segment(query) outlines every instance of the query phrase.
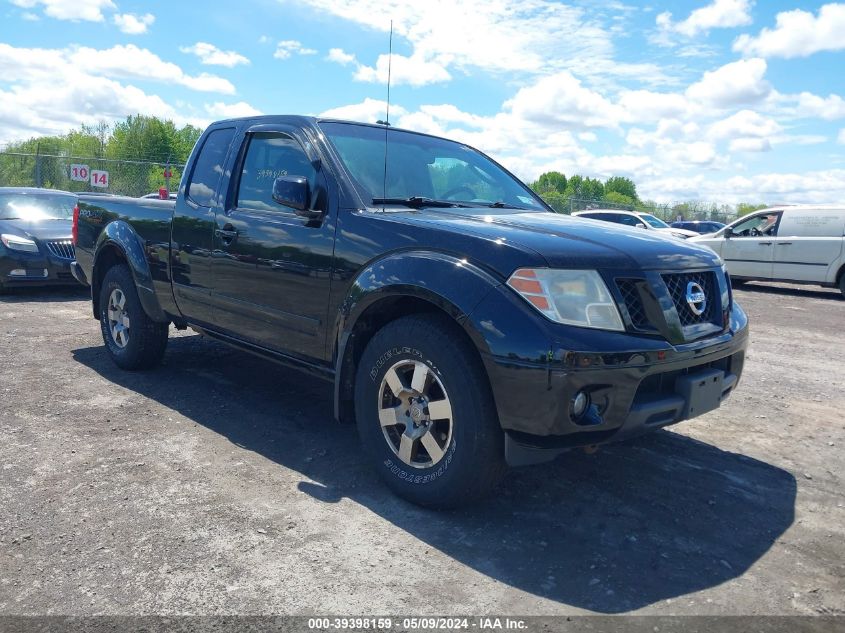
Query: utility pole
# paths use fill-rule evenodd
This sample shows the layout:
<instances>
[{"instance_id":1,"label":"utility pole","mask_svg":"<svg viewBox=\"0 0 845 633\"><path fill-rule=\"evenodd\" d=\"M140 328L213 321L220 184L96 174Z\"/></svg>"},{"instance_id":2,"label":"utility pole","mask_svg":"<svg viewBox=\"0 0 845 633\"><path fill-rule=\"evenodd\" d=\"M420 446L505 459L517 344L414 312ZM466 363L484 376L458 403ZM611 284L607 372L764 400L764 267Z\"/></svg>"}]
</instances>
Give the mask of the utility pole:
<instances>
[{"instance_id":1,"label":"utility pole","mask_svg":"<svg viewBox=\"0 0 845 633\"><path fill-rule=\"evenodd\" d=\"M40 142L38 142L36 147L35 166L35 171L34 176L35 186L40 188L42 185L41 164L40 147Z\"/></svg>"}]
</instances>

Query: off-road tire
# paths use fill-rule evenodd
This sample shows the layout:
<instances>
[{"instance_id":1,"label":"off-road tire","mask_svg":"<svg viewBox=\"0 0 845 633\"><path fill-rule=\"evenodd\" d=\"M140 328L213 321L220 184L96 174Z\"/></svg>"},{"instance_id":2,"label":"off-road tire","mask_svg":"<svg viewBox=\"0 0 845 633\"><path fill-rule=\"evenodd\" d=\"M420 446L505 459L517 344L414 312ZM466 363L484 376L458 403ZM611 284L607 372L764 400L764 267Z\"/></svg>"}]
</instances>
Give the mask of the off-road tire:
<instances>
[{"instance_id":1,"label":"off-road tire","mask_svg":"<svg viewBox=\"0 0 845 633\"><path fill-rule=\"evenodd\" d=\"M386 325L373 336L360 359L355 380L355 410L359 436L378 473L397 495L417 505L441 509L453 508L480 500L490 493L506 471L503 443L504 439L487 378L475 351L450 319L434 314L403 317ZM424 364L430 373L429 384L437 378L451 405L451 435L438 435L444 443L442 457L430 467L408 466L391 445L380 423L379 410L382 406L386 373L404 361Z\"/></svg>"},{"instance_id":2,"label":"off-road tire","mask_svg":"<svg viewBox=\"0 0 845 633\"><path fill-rule=\"evenodd\" d=\"M167 345L169 324L157 322L149 318L143 310L131 272L126 264L117 264L106 272L100 292L100 322L102 334L108 353L117 366L126 370L137 370L151 368L159 364L163 357ZM119 290L125 298L124 308L129 320L128 340L124 346L119 345L113 337L109 321L109 300L115 290Z\"/></svg>"}]
</instances>

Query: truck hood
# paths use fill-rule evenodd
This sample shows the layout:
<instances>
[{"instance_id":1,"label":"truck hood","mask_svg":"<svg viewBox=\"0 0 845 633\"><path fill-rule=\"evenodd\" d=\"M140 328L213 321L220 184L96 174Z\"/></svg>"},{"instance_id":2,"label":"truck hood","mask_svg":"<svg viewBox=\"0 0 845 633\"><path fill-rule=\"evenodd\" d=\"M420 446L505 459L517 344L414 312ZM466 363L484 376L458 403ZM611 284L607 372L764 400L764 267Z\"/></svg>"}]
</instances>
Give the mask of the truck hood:
<instances>
[{"instance_id":1,"label":"truck hood","mask_svg":"<svg viewBox=\"0 0 845 633\"><path fill-rule=\"evenodd\" d=\"M721 266L721 260L712 250L653 231L649 231L598 221L545 212L527 212L486 208L471 209L430 208L397 212L408 223L472 235L530 249L544 258L552 268L655 269L670 270Z\"/></svg>"},{"instance_id":2,"label":"truck hood","mask_svg":"<svg viewBox=\"0 0 845 633\"><path fill-rule=\"evenodd\" d=\"M62 240L71 238L72 230L72 224L71 220L53 219L34 221L16 220L0 220L0 233L11 234L38 240Z\"/></svg>"}]
</instances>

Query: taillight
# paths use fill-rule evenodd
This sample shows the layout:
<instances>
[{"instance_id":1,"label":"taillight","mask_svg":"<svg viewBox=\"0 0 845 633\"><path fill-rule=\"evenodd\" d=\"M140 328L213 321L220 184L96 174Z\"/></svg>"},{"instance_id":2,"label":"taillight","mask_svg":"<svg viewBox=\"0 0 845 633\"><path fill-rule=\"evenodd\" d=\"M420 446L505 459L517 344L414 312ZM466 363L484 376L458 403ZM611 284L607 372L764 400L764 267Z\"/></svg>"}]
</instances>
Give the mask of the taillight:
<instances>
[{"instance_id":1,"label":"taillight","mask_svg":"<svg viewBox=\"0 0 845 633\"><path fill-rule=\"evenodd\" d=\"M78 204L74 208L73 212L72 229L72 241L74 246L76 246L78 242L78 230L79 216L80 212Z\"/></svg>"}]
</instances>

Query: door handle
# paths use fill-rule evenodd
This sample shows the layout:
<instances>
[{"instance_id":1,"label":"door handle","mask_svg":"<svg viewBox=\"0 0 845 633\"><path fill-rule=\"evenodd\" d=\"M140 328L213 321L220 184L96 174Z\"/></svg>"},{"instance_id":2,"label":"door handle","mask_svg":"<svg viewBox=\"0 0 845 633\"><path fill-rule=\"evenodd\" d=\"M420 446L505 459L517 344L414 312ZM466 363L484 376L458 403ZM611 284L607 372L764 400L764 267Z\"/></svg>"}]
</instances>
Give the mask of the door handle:
<instances>
[{"instance_id":1,"label":"door handle","mask_svg":"<svg viewBox=\"0 0 845 633\"><path fill-rule=\"evenodd\" d=\"M772 242L770 241L766 242L758 242L758 245L772 245Z\"/></svg>"},{"instance_id":2,"label":"door handle","mask_svg":"<svg viewBox=\"0 0 845 633\"><path fill-rule=\"evenodd\" d=\"M777 245L792 245L792 242L778 242Z\"/></svg>"}]
</instances>

